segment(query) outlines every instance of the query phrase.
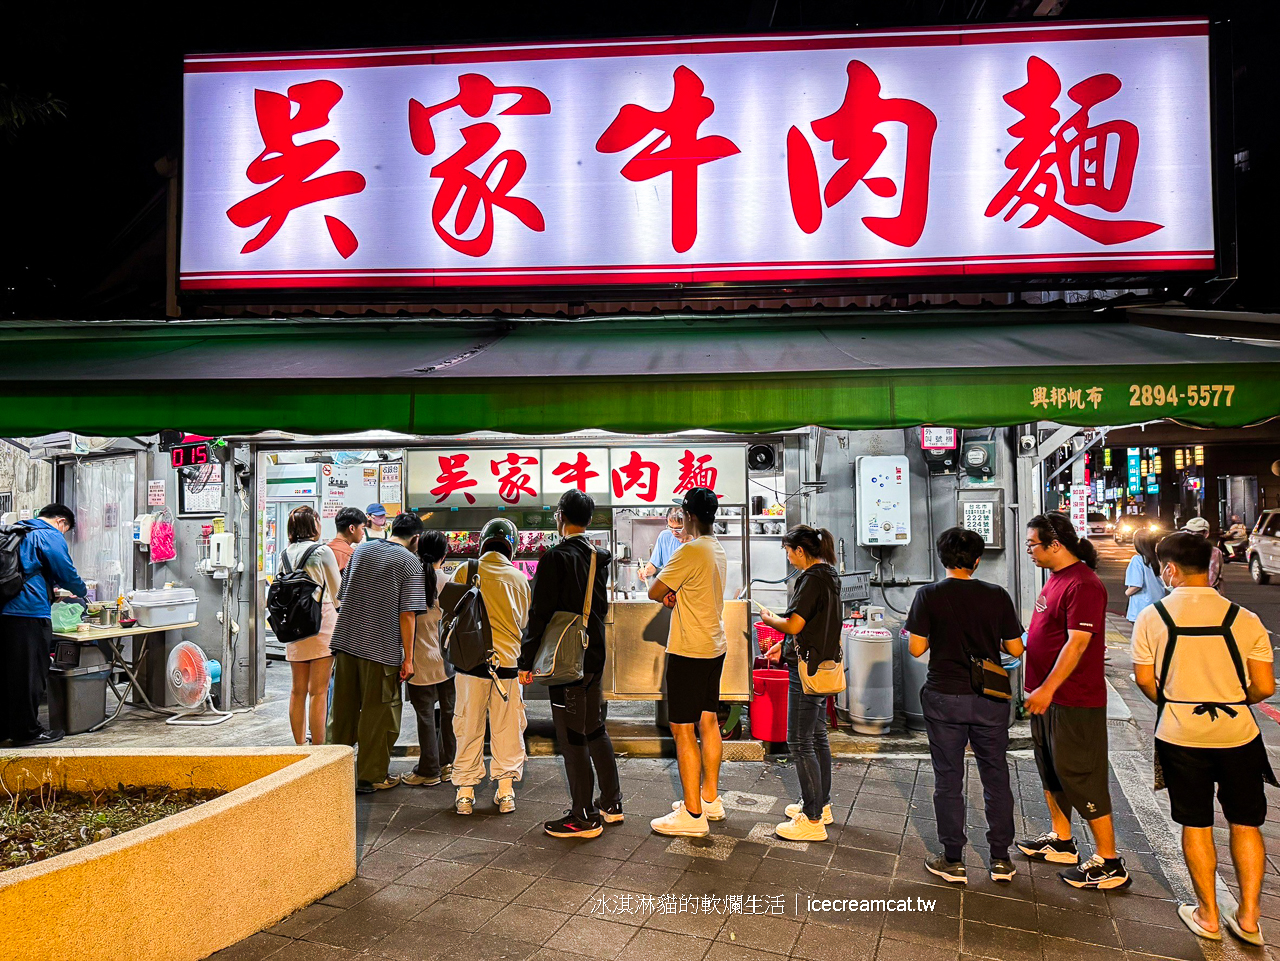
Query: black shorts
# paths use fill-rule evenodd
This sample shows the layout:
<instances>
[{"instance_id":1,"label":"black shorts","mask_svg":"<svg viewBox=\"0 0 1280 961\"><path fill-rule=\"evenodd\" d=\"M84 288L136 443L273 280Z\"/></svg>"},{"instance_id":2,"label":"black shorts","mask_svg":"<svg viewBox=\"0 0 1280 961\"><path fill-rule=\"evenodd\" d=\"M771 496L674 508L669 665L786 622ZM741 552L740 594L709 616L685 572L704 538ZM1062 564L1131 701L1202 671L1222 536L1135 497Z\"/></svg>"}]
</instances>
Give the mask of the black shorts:
<instances>
[{"instance_id":1,"label":"black shorts","mask_svg":"<svg viewBox=\"0 0 1280 961\"><path fill-rule=\"evenodd\" d=\"M1030 716L1034 755L1044 789L1055 796L1068 818L1073 808L1087 821L1110 815L1112 810L1108 781L1108 738L1105 707L1089 708L1051 704L1046 714Z\"/></svg>"},{"instance_id":2,"label":"black shorts","mask_svg":"<svg viewBox=\"0 0 1280 961\"><path fill-rule=\"evenodd\" d=\"M711 658L696 658L667 653L666 658L666 686L669 724L698 723L704 711L715 715L719 708L721 679L725 658L724 654Z\"/></svg>"},{"instance_id":3,"label":"black shorts","mask_svg":"<svg viewBox=\"0 0 1280 961\"><path fill-rule=\"evenodd\" d=\"M1215 785L1224 816L1229 823L1244 826L1259 827L1266 821L1267 805L1264 790L1264 776L1269 763L1260 733L1257 738L1245 745L1231 748L1201 748L1176 745L1156 739L1155 746L1169 793L1173 821L1183 826L1199 828L1212 827L1214 822L1213 798Z\"/></svg>"}]
</instances>

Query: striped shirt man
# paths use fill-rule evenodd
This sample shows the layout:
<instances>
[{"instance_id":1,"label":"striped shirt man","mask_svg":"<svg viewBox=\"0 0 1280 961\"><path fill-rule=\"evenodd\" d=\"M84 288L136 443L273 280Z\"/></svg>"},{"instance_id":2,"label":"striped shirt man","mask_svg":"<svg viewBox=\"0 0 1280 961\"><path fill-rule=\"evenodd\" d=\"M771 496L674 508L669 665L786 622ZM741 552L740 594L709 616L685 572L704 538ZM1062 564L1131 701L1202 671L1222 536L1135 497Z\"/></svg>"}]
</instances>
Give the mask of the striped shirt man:
<instances>
[{"instance_id":1,"label":"striped shirt man","mask_svg":"<svg viewBox=\"0 0 1280 961\"><path fill-rule=\"evenodd\" d=\"M341 595L341 607L330 649L391 666L399 666L404 659L399 617L401 613L425 613L427 609L423 571L419 558L404 546L389 540L366 540L356 547L346 570Z\"/></svg>"}]
</instances>

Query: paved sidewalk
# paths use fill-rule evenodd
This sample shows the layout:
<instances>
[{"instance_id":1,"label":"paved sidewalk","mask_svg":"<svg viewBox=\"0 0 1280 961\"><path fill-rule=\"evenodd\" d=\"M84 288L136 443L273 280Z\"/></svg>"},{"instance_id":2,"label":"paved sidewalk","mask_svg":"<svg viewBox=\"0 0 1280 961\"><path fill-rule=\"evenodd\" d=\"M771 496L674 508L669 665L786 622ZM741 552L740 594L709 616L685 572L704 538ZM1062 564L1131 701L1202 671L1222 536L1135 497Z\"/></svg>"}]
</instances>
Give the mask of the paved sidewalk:
<instances>
[{"instance_id":1,"label":"paved sidewalk","mask_svg":"<svg viewBox=\"0 0 1280 961\"><path fill-rule=\"evenodd\" d=\"M487 793L479 794L476 816L453 815L451 787L401 788L359 800L360 878L318 903L216 956L219 960L332 961L351 958L580 961L585 957L653 961L779 961L784 957L822 961L937 961L967 957L1035 961L1063 958L1118 961L1156 957L1200 960L1205 954L1175 916L1175 892L1119 782L1112 778L1118 836L1135 884L1123 892L1078 892L1059 881L1050 867L1016 858L1020 873L1011 884L997 885L986 877L982 857L969 851L970 885L960 890L923 871L922 859L936 844L928 761L878 759L837 761L832 792L837 823L829 843L800 845L776 842L769 833L798 787L791 765L771 762L726 763L722 791L729 817L705 840L675 840L650 834L647 819L666 812L677 787L671 760L626 759L620 762L628 819L595 840L556 840L542 833L541 821L563 811L566 788L558 759L531 759L514 815L498 816ZM1040 827L1046 810L1032 759L1012 757L1019 832ZM807 908L810 899L887 899L908 903L912 911L821 912ZM980 786L970 765L970 825L981 824ZM973 827L970 834L981 843L985 828ZM1280 878L1267 879L1280 895Z\"/></svg>"}]
</instances>

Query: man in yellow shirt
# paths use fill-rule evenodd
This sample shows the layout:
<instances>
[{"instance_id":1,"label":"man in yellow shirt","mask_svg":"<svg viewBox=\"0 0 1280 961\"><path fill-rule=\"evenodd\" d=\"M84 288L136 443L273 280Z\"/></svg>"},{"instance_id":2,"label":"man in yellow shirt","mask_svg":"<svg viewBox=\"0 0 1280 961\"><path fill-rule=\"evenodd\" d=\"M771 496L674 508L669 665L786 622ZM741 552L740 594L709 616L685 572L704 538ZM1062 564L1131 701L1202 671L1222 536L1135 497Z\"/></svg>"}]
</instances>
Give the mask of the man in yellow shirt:
<instances>
[{"instance_id":1,"label":"man in yellow shirt","mask_svg":"<svg viewBox=\"0 0 1280 961\"><path fill-rule=\"evenodd\" d=\"M1267 818L1263 781L1276 785L1260 732L1248 706L1274 695L1273 651L1266 631L1257 616L1222 597L1209 585L1212 544L1196 534L1180 531L1161 540L1156 549L1162 579L1172 592L1140 613L1133 630L1132 649L1136 683L1157 706L1155 752L1169 790L1172 819L1182 825L1182 847L1199 903L1179 906L1179 918L1201 939L1222 940L1215 888L1217 857L1213 834L1215 789L1230 830L1230 849L1241 893L1238 910L1222 918L1233 935L1252 945L1264 944L1259 926L1261 885L1267 856L1260 828Z\"/></svg>"}]
</instances>

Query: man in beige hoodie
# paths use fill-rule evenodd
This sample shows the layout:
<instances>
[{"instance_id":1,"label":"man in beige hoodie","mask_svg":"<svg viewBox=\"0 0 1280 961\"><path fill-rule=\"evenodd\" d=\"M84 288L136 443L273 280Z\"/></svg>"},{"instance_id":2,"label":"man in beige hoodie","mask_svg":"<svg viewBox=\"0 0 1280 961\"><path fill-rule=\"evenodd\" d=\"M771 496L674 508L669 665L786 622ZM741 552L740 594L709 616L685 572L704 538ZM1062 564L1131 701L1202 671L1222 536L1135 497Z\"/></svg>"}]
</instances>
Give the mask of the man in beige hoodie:
<instances>
[{"instance_id":1,"label":"man in beige hoodie","mask_svg":"<svg viewBox=\"0 0 1280 961\"><path fill-rule=\"evenodd\" d=\"M459 672L455 675L456 695L454 726L457 745L451 781L458 788L454 806L458 814L470 815L474 807L474 787L484 779L484 744L486 720L489 724L491 748L490 779L498 783L494 799L500 813L509 813L515 810L514 782L521 779L526 755L523 735L527 722L517 669L522 633L529 615L530 589L527 577L512 564L513 545L506 537L494 536L483 541L477 571L479 584L489 621L496 663L496 681L485 665L469 673ZM471 564L463 562L453 576L455 582L466 583Z\"/></svg>"}]
</instances>

